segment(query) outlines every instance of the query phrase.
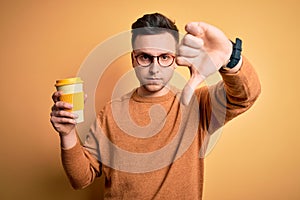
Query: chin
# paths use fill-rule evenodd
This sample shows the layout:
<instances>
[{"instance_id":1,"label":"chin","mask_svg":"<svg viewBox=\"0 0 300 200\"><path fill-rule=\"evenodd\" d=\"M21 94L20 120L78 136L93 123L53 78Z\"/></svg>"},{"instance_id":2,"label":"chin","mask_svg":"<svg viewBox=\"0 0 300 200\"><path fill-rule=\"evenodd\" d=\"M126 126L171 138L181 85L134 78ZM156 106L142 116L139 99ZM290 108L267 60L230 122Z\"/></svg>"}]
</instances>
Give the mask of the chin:
<instances>
[{"instance_id":1,"label":"chin","mask_svg":"<svg viewBox=\"0 0 300 200\"><path fill-rule=\"evenodd\" d=\"M164 85L157 85L153 84L155 85L145 85L143 86L145 90L147 90L149 92L153 93L161 91L164 87Z\"/></svg>"}]
</instances>

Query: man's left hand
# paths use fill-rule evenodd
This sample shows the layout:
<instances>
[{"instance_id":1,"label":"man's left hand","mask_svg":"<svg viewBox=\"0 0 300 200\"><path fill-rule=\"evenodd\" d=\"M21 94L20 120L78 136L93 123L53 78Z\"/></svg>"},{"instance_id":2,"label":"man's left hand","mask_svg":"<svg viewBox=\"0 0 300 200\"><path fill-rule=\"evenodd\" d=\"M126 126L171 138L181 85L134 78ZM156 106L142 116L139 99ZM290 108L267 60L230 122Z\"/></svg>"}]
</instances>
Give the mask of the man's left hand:
<instances>
[{"instance_id":1,"label":"man's left hand","mask_svg":"<svg viewBox=\"0 0 300 200\"><path fill-rule=\"evenodd\" d=\"M186 106L188 104L192 95L194 91L200 83L204 81L207 77L217 71L228 62L232 52L232 44L222 31L215 27L206 23L202 22L192 22L187 24L185 28L187 32L177 49L177 53L176 62L178 65L185 66L189 67L191 73L191 77L183 90L182 98L183 96L183 102Z\"/></svg>"}]
</instances>

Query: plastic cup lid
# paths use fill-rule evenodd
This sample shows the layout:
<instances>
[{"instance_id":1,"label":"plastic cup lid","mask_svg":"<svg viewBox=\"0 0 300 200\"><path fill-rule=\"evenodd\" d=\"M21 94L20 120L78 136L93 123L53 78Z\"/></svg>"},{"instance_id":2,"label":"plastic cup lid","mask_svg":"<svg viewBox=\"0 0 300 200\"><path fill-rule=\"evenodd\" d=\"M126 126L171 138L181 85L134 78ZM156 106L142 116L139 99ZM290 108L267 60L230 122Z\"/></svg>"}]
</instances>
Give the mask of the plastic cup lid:
<instances>
[{"instance_id":1,"label":"plastic cup lid","mask_svg":"<svg viewBox=\"0 0 300 200\"><path fill-rule=\"evenodd\" d=\"M75 78L71 78L65 79L57 80L55 86L57 87L65 85L75 84L79 83L83 83L83 82L80 77L73 77Z\"/></svg>"}]
</instances>

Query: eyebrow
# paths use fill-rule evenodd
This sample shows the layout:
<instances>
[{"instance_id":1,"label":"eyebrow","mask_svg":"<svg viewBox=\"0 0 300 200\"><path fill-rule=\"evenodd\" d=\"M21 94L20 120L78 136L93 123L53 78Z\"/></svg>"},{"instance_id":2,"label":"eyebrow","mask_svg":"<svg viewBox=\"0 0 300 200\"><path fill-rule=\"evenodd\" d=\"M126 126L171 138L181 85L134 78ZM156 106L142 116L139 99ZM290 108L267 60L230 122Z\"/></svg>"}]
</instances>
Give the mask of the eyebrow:
<instances>
[{"instance_id":1,"label":"eyebrow","mask_svg":"<svg viewBox=\"0 0 300 200\"><path fill-rule=\"evenodd\" d=\"M140 55L145 54L153 57L154 56L155 58L155 55L152 55L152 54L141 51L133 51L135 54ZM175 56L175 54L171 52L164 52L166 53L162 53L156 56L166 55L170 55Z\"/></svg>"}]
</instances>

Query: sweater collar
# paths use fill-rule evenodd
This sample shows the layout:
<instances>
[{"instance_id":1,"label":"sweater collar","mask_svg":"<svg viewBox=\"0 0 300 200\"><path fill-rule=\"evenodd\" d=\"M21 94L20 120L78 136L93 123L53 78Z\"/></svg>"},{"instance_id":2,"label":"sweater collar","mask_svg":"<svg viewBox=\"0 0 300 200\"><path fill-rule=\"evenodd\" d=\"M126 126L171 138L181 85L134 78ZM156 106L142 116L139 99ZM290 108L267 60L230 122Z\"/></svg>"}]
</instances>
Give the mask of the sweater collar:
<instances>
[{"instance_id":1,"label":"sweater collar","mask_svg":"<svg viewBox=\"0 0 300 200\"><path fill-rule=\"evenodd\" d=\"M137 102L150 103L159 103L167 101L173 98L177 95L178 92L176 88L172 87L171 88L165 95L164 95L156 97L150 97L140 96L137 91L137 87L135 90L132 95L132 99Z\"/></svg>"}]
</instances>

